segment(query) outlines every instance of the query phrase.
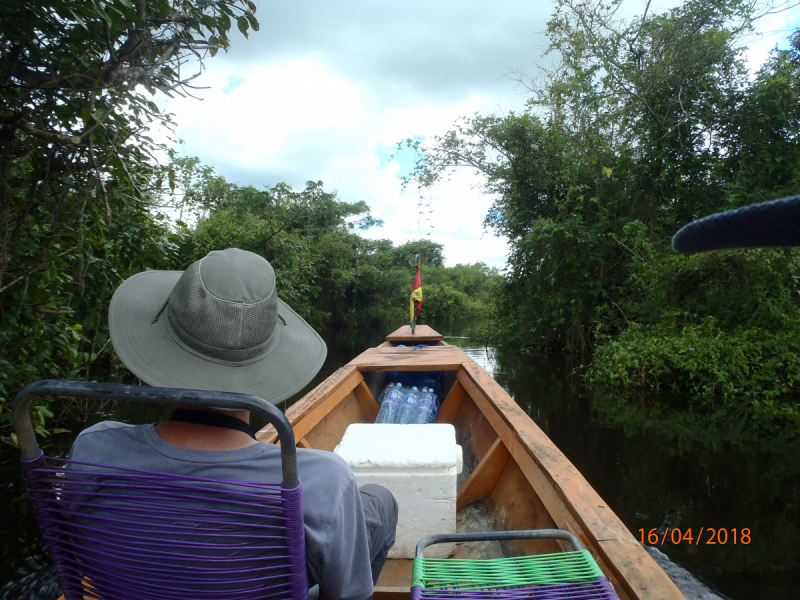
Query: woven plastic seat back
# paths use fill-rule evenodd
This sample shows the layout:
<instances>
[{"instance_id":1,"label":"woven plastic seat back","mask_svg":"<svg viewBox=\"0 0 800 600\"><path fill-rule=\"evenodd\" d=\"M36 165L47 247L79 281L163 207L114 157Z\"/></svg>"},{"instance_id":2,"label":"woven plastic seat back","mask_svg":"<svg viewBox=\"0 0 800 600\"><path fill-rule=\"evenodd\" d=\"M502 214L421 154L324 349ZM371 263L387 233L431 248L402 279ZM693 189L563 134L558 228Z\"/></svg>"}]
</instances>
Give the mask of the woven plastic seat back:
<instances>
[{"instance_id":1,"label":"woven plastic seat back","mask_svg":"<svg viewBox=\"0 0 800 600\"><path fill-rule=\"evenodd\" d=\"M278 598L307 599L307 586L301 486L288 490L277 484L221 481L47 458L40 454L36 460L23 462L24 476L43 534L54 561L66 600L248 600Z\"/></svg>"}]
</instances>

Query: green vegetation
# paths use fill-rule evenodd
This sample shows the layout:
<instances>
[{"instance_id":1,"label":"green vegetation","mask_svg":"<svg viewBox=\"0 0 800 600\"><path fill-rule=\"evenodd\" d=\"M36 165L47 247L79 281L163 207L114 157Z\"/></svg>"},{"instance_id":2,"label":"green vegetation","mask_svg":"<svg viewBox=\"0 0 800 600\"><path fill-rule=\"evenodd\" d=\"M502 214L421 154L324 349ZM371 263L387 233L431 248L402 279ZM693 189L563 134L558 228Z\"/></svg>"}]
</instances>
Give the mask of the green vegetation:
<instances>
[{"instance_id":1,"label":"green vegetation","mask_svg":"<svg viewBox=\"0 0 800 600\"><path fill-rule=\"evenodd\" d=\"M425 299L421 322L440 322L456 317L468 319L483 319L489 317L493 299L493 291L502 283L502 277L496 268L490 268L481 262L470 265L458 265L448 268L437 264L424 270L423 287Z\"/></svg>"},{"instance_id":2,"label":"green vegetation","mask_svg":"<svg viewBox=\"0 0 800 600\"><path fill-rule=\"evenodd\" d=\"M314 181L298 192L284 183L262 189L230 183L194 158L171 156L170 165L158 165L152 154L162 148L147 136L147 125L171 123L151 100L153 91L178 92L192 79L181 78L181 65L229 47L227 35L234 23L244 34L259 27L249 0L107 2L101 5L55 0L37 5L5 3L0 9L0 66L6 83L0 94L0 420L9 421L4 402L26 382L43 377L124 379L127 375L113 357L106 327L106 309L117 284L143 269L181 269L211 250L237 246L262 254L274 264L282 296L316 327L354 326L406 319L409 288L417 253L423 256L424 321L475 316L492 324L491 334L505 345L594 355L588 381L629 396L669 389L688 394L700 404L747 404L757 411L794 418L799 414L800 251L756 250L675 256L668 240L681 225L708 213L800 191L800 33L794 32L789 50L776 51L754 76L744 68L740 43L763 7L738 0L691 1L669 11L620 22L614 16L620 0L609 3L560 0L547 27L552 49L561 59L542 79L522 81L532 90L527 110L520 114L471 117L434 143L410 142L423 152L415 176L422 185L432 184L450 167L467 164L485 174L487 191L498 196L484 223L512 241L507 278L482 264L444 267L441 245L413 241L396 248L389 241L367 239L358 233L379 224L364 202L346 202ZM42 435L48 411L44 406L36 421Z\"/></svg>"},{"instance_id":3,"label":"green vegetation","mask_svg":"<svg viewBox=\"0 0 800 600\"><path fill-rule=\"evenodd\" d=\"M670 389L677 392L688 392L689 396L710 405L748 403L755 410L791 418L800 417L800 407L796 402L800 386L800 319L796 300L800 267L800 254L795 250L756 250L721 252L685 257L672 256L654 257L634 239L629 239L630 247L639 251L642 259L633 265L631 279L644 293L629 315L632 324L617 336L605 335L600 328L594 364L588 375L589 381L630 394Z\"/></svg>"},{"instance_id":4,"label":"green vegetation","mask_svg":"<svg viewBox=\"0 0 800 600\"><path fill-rule=\"evenodd\" d=\"M472 166L485 176L485 190L498 196L484 223L511 241L508 277L497 292L493 332L502 343L529 348L595 354L588 380L627 395L672 387L701 403L743 403L787 416L799 417L800 321L798 250L716 252L698 256L674 256L669 239L685 223L714 212L800 192L800 32L793 33L789 50L777 50L753 77L744 66L741 44L756 18L770 7L737 0L690 1L660 14L646 13L626 24L615 17L620 2L559 0L546 32L561 62L536 80L519 79L532 91L527 110L519 115L465 117L451 133L427 143L408 141L421 152L414 177L420 185L432 185L454 166Z\"/></svg>"},{"instance_id":5,"label":"green vegetation","mask_svg":"<svg viewBox=\"0 0 800 600\"><path fill-rule=\"evenodd\" d=\"M179 93L189 81L181 76L181 67L190 59L228 47L227 35L234 22L243 33L259 26L253 15L256 5L246 0L215 0L188 2L110 0L102 4L65 0L52 0L44 3L4 2L0 6L0 166L0 397L4 402L26 382L44 377L89 378L115 370L110 358L105 310L118 281L147 267L171 264L177 257L177 238L153 210L159 168L150 156L157 147L146 134L146 125L170 122L150 99L154 92ZM44 435L45 408L35 413L37 430ZM8 411L0 405L0 419L9 420Z\"/></svg>"},{"instance_id":6,"label":"green vegetation","mask_svg":"<svg viewBox=\"0 0 800 600\"><path fill-rule=\"evenodd\" d=\"M172 163L176 181L184 181L186 192L178 188L164 203L200 217L194 232L181 223L184 240L179 249L180 269L214 250L237 247L261 254L275 267L281 297L316 327L371 325L378 322L407 322L410 289L418 253L424 266L423 287L426 303L422 313L426 320L450 319L457 315L469 318L483 315L490 301L489 289L501 277L482 263L445 268L442 245L426 241L412 241L395 248L390 241L366 239L357 233L382 223L372 217L365 202L349 203L338 200L335 193L324 192L321 182L308 182L304 191L298 193L284 183L260 191L253 187L230 184L194 159L178 159Z\"/></svg>"}]
</instances>

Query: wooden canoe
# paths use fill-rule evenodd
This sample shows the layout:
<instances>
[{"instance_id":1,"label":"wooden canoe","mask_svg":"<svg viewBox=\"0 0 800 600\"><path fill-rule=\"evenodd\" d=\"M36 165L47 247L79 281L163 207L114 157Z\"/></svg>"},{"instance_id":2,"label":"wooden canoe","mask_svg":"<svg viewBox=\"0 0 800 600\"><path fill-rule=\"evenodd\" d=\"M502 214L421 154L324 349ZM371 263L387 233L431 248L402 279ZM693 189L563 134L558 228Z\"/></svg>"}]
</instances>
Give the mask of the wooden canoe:
<instances>
[{"instance_id":1,"label":"wooden canoe","mask_svg":"<svg viewBox=\"0 0 800 600\"><path fill-rule=\"evenodd\" d=\"M389 371L442 371L444 398L437 421L455 425L457 442L462 446L467 477L459 479L457 506L461 531L465 510L480 506L495 529L507 530L545 528L561 528L576 534L586 545L622 599L684 599L681 592L567 458L490 375L459 348L444 343L442 336L428 327L419 324L413 337L408 326L398 329L381 345L361 353L286 411L299 447L332 451L339 444L349 424L374 422L380 408L375 399L387 383ZM410 594L412 560L388 559L376 588L375 600L408 598ZM549 540L512 542L503 548L507 554L535 554L560 551L556 541ZM275 443L276 434L270 425L257 433L258 440ZM469 558L474 550L458 549L456 557ZM430 345L413 350L420 342Z\"/></svg>"}]
</instances>

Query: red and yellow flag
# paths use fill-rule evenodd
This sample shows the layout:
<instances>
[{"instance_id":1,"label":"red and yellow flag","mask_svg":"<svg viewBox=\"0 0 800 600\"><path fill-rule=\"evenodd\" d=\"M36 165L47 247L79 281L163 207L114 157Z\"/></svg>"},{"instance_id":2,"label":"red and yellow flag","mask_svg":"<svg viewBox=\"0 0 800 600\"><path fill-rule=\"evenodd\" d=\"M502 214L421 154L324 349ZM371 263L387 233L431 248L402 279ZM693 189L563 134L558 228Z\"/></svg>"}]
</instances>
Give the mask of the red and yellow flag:
<instances>
[{"instance_id":1,"label":"red and yellow flag","mask_svg":"<svg viewBox=\"0 0 800 600\"><path fill-rule=\"evenodd\" d=\"M410 301L410 319L413 323L418 316L419 316L424 299L421 287L421 275L419 263L416 268L416 275L412 287L412 291ZM415 313L414 301L418 302L416 309L416 316Z\"/></svg>"}]
</instances>

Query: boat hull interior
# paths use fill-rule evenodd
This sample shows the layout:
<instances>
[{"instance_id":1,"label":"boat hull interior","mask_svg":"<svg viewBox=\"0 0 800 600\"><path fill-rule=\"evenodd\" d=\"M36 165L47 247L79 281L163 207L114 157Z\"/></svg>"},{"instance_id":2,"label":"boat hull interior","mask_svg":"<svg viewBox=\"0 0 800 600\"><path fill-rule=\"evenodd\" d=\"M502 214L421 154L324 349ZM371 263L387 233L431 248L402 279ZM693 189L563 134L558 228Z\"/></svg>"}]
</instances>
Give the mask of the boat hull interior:
<instances>
[{"instance_id":1,"label":"boat hull interior","mask_svg":"<svg viewBox=\"0 0 800 600\"><path fill-rule=\"evenodd\" d=\"M417 371L441 373L442 402L437 422L454 424L457 443L462 446L464 469L458 480L457 531L511 530L553 528L566 530L578 536L588 548L622 599L684 598L680 591L583 477L554 444L488 373L458 348L446 344L434 331L419 325L417 335L411 336L408 326L389 336L384 344L360 354L286 411L299 447L331 451L338 445L350 423L373 423L380 409L376 399L389 381L390 371ZM456 558L491 558L556 552L570 549L553 540L528 540L524 541L471 543L457 546ZM412 559L389 559L376 588L375 598L409 598ZM256 434L259 440L275 442L275 432L268 426Z\"/></svg>"}]
</instances>

